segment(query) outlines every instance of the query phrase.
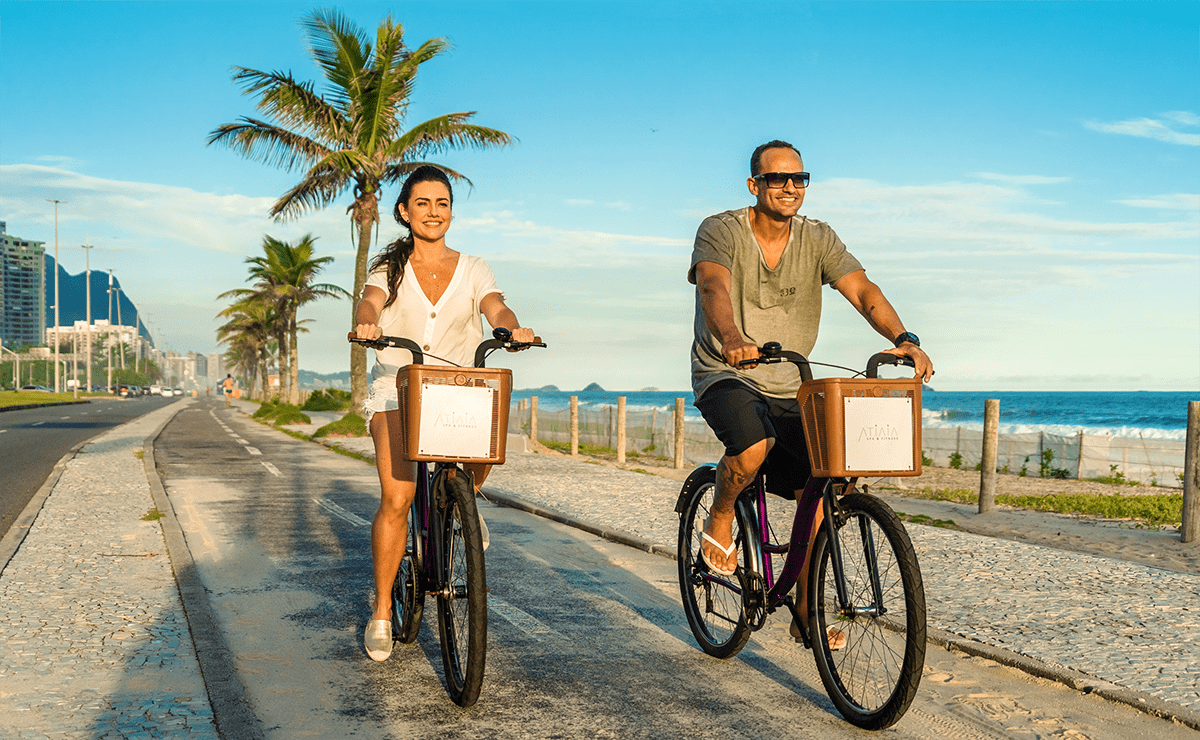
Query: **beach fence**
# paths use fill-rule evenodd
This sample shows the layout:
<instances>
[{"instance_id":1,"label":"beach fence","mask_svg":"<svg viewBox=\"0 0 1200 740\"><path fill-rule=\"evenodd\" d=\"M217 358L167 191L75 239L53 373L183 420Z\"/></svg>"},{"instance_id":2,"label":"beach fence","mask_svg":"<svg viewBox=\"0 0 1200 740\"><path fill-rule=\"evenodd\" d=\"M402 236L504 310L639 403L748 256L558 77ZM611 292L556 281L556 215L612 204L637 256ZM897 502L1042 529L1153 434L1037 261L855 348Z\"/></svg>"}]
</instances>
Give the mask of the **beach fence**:
<instances>
[{"instance_id":1,"label":"beach fence","mask_svg":"<svg viewBox=\"0 0 1200 740\"><path fill-rule=\"evenodd\" d=\"M1028 477L1099 478L1121 473L1126 481L1180 488L1186 441L1120 437L1079 433L1071 435L1034 432L999 434L996 465L1002 473L1017 475L1024 468ZM669 409L627 411L625 425L625 454L636 454L676 460L675 412ZM949 467L957 454L960 469L973 470L982 461L983 431L964 427L925 427L922 431L922 449L934 466ZM619 417L616 407L578 408L578 443L618 449ZM687 466L718 461L724 448L702 419L684 419L682 433L682 460ZM537 436L540 441L571 442L571 409L537 412ZM515 402L509 416L509 433L529 435L532 398Z\"/></svg>"}]
</instances>

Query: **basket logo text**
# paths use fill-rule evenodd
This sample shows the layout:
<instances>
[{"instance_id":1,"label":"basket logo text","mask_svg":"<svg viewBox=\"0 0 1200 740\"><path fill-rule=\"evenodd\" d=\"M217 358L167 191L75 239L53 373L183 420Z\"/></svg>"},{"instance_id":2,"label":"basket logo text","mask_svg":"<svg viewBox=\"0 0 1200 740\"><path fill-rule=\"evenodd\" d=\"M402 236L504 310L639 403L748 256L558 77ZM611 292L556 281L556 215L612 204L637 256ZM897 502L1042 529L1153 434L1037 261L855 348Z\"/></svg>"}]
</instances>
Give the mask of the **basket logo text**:
<instances>
[{"instance_id":1,"label":"basket logo text","mask_svg":"<svg viewBox=\"0 0 1200 740\"><path fill-rule=\"evenodd\" d=\"M899 431L894 426L887 424L880 425L868 425L861 428L858 440L859 442L866 441L900 441Z\"/></svg>"},{"instance_id":2,"label":"basket logo text","mask_svg":"<svg viewBox=\"0 0 1200 740\"><path fill-rule=\"evenodd\" d=\"M462 428L471 429L478 428L478 423L474 414L449 411L451 412L442 412L438 414L434 421L434 427Z\"/></svg>"}]
</instances>

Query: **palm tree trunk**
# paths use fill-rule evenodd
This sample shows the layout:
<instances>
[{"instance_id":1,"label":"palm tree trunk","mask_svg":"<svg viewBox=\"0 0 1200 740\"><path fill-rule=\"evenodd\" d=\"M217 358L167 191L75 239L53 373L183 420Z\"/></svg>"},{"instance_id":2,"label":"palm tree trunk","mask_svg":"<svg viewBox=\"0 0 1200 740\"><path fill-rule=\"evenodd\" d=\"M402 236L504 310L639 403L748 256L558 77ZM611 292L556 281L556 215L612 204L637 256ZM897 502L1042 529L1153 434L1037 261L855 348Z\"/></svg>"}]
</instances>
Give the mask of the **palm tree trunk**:
<instances>
[{"instance_id":1,"label":"palm tree trunk","mask_svg":"<svg viewBox=\"0 0 1200 740\"><path fill-rule=\"evenodd\" d=\"M291 403L289 383L290 379L289 366L289 326L286 318L280 318L280 330L277 335L280 392L279 397L281 402Z\"/></svg>"},{"instance_id":2,"label":"palm tree trunk","mask_svg":"<svg viewBox=\"0 0 1200 740\"><path fill-rule=\"evenodd\" d=\"M292 309L290 317L289 324L290 336L289 347L290 359L289 357L290 376L290 399L289 403L296 405L300 405L300 395L298 377L298 332L297 325L296 310Z\"/></svg>"},{"instance_id":3,"label":"palm tree trunk","mask_svg":"<svg viewBox=\"0 0 1200 740\"><path fill-rule=\"evenodd\" d=\"M357 199L354 206L354 216L358 231L358 239L350 327L351 332L356 325L357 302L361 299L367 276L367 269L371 238L372 225L378 220L377 197L376 192L363 192ZM365 348L357 344L351 344L350 368L351 376L351 408L357 411L367 399L367 361Z\"/></svg>"}]
</instances>

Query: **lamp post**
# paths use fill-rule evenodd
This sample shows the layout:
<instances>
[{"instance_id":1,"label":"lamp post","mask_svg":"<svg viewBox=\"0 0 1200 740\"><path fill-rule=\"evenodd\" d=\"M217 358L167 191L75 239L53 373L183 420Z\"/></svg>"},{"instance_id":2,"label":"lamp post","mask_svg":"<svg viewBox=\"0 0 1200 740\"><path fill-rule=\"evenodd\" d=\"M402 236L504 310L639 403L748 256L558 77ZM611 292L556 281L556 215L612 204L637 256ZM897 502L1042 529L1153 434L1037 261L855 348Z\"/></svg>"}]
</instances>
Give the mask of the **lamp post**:
<instances>
[{"instance_id":1,"label":"lamp post","mask_svg":"<svg viewBox=\"0 0 1200 740\"><path fill-rule=\"evenodd\" d=\"M120 368L125 370L125 359L123 343L123 327L121 315L121 309L120 294L121 290L118 286L113 288L116 295L117 311L118 334L119 352Z\"/></svg>"},{"instance_id":2,"label":"lamp post","mask_svg":"<svg viewBox=\"0 0 1200 740\"><path fill-rule=\"evenodd\" d=\"M88 391L91 392L92 386L92 329L91 306L90 273L90 252L93 247L90 243L90 234L85 237L85 244L81 247L85 249L86 261L86 318L87 324L86 347L85 351L87 360L86 382Z\"/></svg>"},{"instance_id":3,"label":"lamp post","mask_svg":"<svg viewBox=\"0 0 1200 740\"><path fill-rule=\"evenodd\" d=\"M55 199L45 199L49 202L54 203L55 225L55 268L54 281L55 301L54 305L55 321L55 343L54 347L55 371L55 393L60 391L58 359L59 352L58 347L59 335L58 328L60 324L59 317L60 313L59 308L59 283L58 236L58 204L67 202Z\"/></svg>"},{"instance_id":4,"label":"lamp post","mask_svg":"<svg viewBox=\"0 0 1200 740\"><path fill-rule=\"evenodd\" d=\"M19 366L20 356L15 352L9 349L3 347L2 340L0 338L0 357L5 350L14 356L14 392L18 391L20 387L20 370Z\"/></svg>"},{"instance_id":5,"label":"lamp post","mask_svg":"<svg viewBox=\"0 0 1200 740\"><path fill-rule=\"evenodd\" d=\"M113 281L112 269L110 267L109 272L108 305L108 327L106 347L106 353L108 369L107 386L111 393L113 388L112 379L112 355L111 351L112 337L112 303Z\"/></svg>"}]
</instances>

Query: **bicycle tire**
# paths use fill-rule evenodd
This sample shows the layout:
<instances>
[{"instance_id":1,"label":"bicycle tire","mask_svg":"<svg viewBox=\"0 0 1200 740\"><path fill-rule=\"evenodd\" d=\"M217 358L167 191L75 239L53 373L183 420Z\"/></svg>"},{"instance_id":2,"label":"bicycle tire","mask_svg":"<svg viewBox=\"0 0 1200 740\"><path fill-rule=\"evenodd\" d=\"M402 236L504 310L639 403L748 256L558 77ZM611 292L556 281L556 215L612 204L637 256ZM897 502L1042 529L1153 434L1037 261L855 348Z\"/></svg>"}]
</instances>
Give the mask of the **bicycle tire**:
<instances>
[{"instance_id":1,"label":"bicycle tire","mask_svg":"<svg viewBox=\"0 0 1200 740\"><path fill-rule=\"evenodd\" d=\"M392 590L392 611L393 633L397 641L408 644L416 640L419 633L423 618L425 594L425 581L419 561L419 540L417 529L420 525L415 519L415 509L409 509L408 524L407 549L401 561Z\"/></svg>"},{"instance_id":2,"label":"bicycle tire","mask_svg":"<svg viewBox=\"0 0 1200 740\"><path fill-rule=\"evenodd\" d=\"M728 658L738 653L745 646L752 630L747 620L741 594L729 586L704 577L708 569L699 556L704 524L709 515L715 493L715 469L709 468L697 473L700 477L681 512L680 526L677 544L678 577L685 614L694 637L703 651L716 658ZM744 568L748 563L750 550L747 539L753 528L746 525L739 510L733 526L734 542L738 543ZM735 576L729 576L730 584L737 583Z\"/></svg>"},{"instance_id":3,"label":"bicycle tire","mask_svg":"<svg viewBox=\"0 0 1200 740\"><path fill-rule=\"evenodd\" d=\"M838 537L853 615L839 613L828 529L823 524L815 540L808 589L808 618L817 668L827 692L840 713L853 724L872 731L892 726L905 714L915 695L922 675L926 645L926 605L921 575L914 548L899 518L882 500L857 492L840 499ZM882 601L876 600L868 566L869 545L873 545ZM845 633L845 646L835 651L830 648L827 628L835 627Z\"/></svg>"},{"instance_id":4,"label":"bicycle tire","mask_svg":"<svg viewBox=\"0 0 1200 740\"><path fill-rule=\"evenodd\" d=\"M444 508L440 510L441 542L442 579L438 596L439 633L448 692L455 703L467 708L475 703L480 693L484 671L487 636L487 597L484 556L480 527L473 490L460 470L456 477L440 476L445 494Z\"/></svg>"}]
</instances>

